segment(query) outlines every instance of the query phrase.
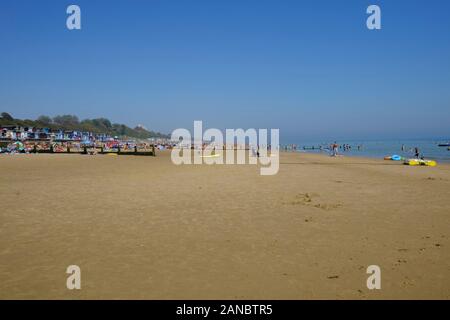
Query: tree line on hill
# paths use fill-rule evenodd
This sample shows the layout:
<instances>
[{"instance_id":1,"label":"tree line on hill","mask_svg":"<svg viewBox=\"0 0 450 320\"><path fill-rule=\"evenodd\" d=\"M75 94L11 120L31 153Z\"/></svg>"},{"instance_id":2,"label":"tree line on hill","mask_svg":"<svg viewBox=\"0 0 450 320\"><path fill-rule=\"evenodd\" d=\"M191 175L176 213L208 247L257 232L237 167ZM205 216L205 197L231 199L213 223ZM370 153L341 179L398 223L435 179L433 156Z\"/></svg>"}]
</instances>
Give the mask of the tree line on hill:
<instances>
[{"instance_id":1,"label":"tree line on hill","mask_svg":"<svg viewBox=\"0 0 450 320\"><path fill-rule=\"evenodd\" d=\"M147 130L141 126L131 128L123 124L112 123L106 118L87 119L80 121L76 115L59 115L52 118L44 115L35 120L26 119L24 120L13 118L8 112L2 112L0 116L0 126L4 126L13 125L26 127L49 128L55 130L81 131L86 132L91 132L99 134L108 134L112 136L130 137L139 139L156 138L168 138L171 136L161 133Z\"/></svg>"}]
</instances>

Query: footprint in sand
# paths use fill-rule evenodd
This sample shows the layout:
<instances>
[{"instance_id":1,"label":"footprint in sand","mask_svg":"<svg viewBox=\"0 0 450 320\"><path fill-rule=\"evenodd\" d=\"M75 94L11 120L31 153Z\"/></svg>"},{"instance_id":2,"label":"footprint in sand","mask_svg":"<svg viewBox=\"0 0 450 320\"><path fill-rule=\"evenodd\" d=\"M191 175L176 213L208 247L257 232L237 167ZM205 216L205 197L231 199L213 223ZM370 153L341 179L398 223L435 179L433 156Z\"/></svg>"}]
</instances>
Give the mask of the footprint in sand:
<instances>
[{"instance_id":1,"label":"footprint in sand","mask_svg":"<svg viewBox=\"0 0 450 320\"><path fill-rule=\"evenodd\" d=\"M405 277L402 283L403 286L407 287L414 286L414 282L416 282L408 277Z\"/></svg>"},{"instance_id":2,"label":"footprint in sand","mask_svg":"<svg viewBox=\"0 0 450 320\"><path fill-rule=\"evenodd\" d=\"M342 207L342 205L340 204L317 204L315 205L314 206L314 207L329 211L329 210L336 209Z\"/></svg>"},{"instance_id":3,"label":"footprint in sand","mask_svg":"<svg viewBox=\"0 0 450 320\"><path fill-rule=\"evenodd\" d=\"M302 205L309 206L328 211L342 207L342 204L330 204L318 203L316 198L321 197L317 194L313 193L300 193L296 195L294 200L289 203L292 205Z\"/></svg>"},{"instance_id":4,"label":"footprint in sand","mask_svg":"<svg viewBox=\"0 0 450 320\"><path fill-rule=\"evenodd\" d=\"M429 178L424 178L424 180L433 181L437 180L442 181L446 181L447 179L442 178L438 177L440 178L431 177L427 177Z\"/></svg>"},{"instance_id":5,"label":"footprint in sand","mask_svg":"<svg viewBox=\"0 0 450 320\"><path fill-rule=\"evenodd\" d=\"M393 269L398 266L403 265L401 264L406 264L407 262L407 260L403 259L398 259L396 263L393 264L394 268L391 269Z\"/></svg>"},{"instance_id":6,"label":"footprint in sand","mask_svg":"<svg viewBox=\"0 0 450 320\"><path fill-rule=\"evenodd\" d=\"M295 204L307 204L312 203L312 198L317 196L315 194L303 193L305 194L301 193L299 194L297 194L294 201Z\"/></svg>"}]
</instances>

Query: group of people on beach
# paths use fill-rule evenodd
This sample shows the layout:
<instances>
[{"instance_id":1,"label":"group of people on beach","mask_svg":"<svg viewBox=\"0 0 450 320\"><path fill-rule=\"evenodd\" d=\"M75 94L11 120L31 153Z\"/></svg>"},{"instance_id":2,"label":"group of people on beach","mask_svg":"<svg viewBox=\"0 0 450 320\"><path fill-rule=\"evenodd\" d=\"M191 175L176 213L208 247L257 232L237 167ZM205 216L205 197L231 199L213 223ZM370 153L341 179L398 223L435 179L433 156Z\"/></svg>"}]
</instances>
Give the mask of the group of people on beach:
<instances>
[{"instance_id":1,"label":"group of people on beach","mask_svg":"<svg viewBox=\"0 0 450 320\"><path fill-rule=\"evenodd\" d=\"M339 149L343 150L344 151L350 151L352 148L353 147L349 144L338 145L336 141L330 146L331 154L331 156L337 156L338 154ZM359 152L362 148L362 145L357 145L357 149Z\"/></svg>"},{"instance_id":2,"label":"group of people on beach","mask_svg":"<svg viewBox=\"0 0 450 320\"><path fill-rule=\"evenodd\" d=\"M420 150L417 146L413 148L410 148L408 151L412 153L414 153L414 157L417 159L423 158L423 156L421 154ZM407 150L406 151L406 147L403 143L401 149L402 152L406 152Z\"/></svg>"}]
</instances>

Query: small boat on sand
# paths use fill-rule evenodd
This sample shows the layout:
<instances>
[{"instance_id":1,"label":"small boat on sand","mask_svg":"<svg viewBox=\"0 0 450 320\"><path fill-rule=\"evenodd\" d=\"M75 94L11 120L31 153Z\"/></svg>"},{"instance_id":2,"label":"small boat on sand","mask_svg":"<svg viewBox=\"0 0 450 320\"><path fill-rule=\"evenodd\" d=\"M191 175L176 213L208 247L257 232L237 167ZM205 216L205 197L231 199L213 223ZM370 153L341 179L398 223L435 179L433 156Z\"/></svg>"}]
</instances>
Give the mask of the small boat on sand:
<instances>
[{"instance_id":1,"label":"small boat on sand","mask_svg":"<svg viewBox=\"0 0 450 320\"><path fill-rule=\"evenodd\" d=\"M429 166L433 167L437 165L436 161L432 160L414 159L408 159L404 161L405 166L406 165L415 166Z\"/></svg>"}]
</instances>

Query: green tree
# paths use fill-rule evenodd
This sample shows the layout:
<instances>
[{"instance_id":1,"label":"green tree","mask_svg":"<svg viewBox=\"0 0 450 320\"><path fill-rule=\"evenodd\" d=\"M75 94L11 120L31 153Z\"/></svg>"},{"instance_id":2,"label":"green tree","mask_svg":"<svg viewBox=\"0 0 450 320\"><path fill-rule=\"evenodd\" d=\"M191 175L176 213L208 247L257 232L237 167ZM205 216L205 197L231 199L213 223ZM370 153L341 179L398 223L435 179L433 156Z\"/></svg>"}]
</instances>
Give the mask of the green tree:
<instances>
[{"instance_id":1,"label":"green tree","mask_svg":"<svg viewBox=\"0 0 450 320\"><path fill-rule=\"evenodd\" d=\"M42 124L47 126L52 124L53 120L48 116L42 115L36 120L40 123L42 123Z\"/></svg>"},{"instance_id":2,"label":"green tree","mask_svg":"<svg viewBox=\"0 0 450 320\"><path fill-rule=\"evenodd\" d=\"M79 124L79 120L77 116L73 115L64 115L60 116L56 116L53 118L53 122L60 127L66 129L76 129L76 128Z\"/></svg>"}]
</instances>

